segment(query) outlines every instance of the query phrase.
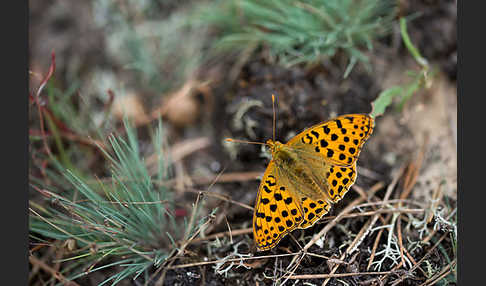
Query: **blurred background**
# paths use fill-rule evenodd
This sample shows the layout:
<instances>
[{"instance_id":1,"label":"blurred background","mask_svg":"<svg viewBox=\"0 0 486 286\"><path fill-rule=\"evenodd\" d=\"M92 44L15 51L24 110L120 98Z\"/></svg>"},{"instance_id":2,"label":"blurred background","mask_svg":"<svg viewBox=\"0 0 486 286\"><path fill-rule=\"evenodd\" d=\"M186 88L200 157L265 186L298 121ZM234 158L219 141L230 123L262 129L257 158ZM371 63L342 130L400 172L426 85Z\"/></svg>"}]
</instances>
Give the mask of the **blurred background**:
<instances>
[{"instance_id":1,"label":"blurred background","mask_svg":"<svg viewBox=\"0 0 486 286\"><path fill-rule=\"evenodd\" d=\"M81 1L29 1L29 57L30 83L29 128L30 284L51 285L75 283L82 285L116 284L125 285L192 285L225 285L233 282L244 285L280 283L284 273L274 274L276 258L248 261L240 267L221 260L246 257L252 248L251 221L259 180L270 158L261 146L224 142L226 137L262 142L272 137L272 112L271 95L275 93L277 111L276 132L278 140L285 142L305 128L345 113L372 113L376 118L375 131L360 154L357 185L364 190L379 186L376 199L383 199L387 187L397 185L391 198L421 202L421 212L403 215L400 221L384 216L377 224L400 224L408 260L401 267L407 271L427 254L426 262L405 279L409 286L435 282L441 285L455 285L455 228L457 165L457 10L456 1L423 0L267 1L246 0L182 1L159 0ZM371 231L361 245L356 265L357 271L390 270L403 258L403 250L393 254L389 242L398 243L398 231L390 228L391 236ZM322 255L340 254L367 222L364 218L351 219L329 232L323 247L309 248ZM332 267L314 257L302 262L295 274L328 273ZM329 215L336 215L360 194L350 191L341 202L333 207ZM273 253L295 252L299 249L290 238L285 238ZM319 224L314 230L301 231L300 239L307 241L324 226ZM220 261L206 266L172 267L199 261ZM353 286L368 279L342 278ZM318 279L304 280L310 283L323 283ZM440 247L428 252L437 241ZM343 265L338 272L350 272Z\"/></svg>"}]
</instances>

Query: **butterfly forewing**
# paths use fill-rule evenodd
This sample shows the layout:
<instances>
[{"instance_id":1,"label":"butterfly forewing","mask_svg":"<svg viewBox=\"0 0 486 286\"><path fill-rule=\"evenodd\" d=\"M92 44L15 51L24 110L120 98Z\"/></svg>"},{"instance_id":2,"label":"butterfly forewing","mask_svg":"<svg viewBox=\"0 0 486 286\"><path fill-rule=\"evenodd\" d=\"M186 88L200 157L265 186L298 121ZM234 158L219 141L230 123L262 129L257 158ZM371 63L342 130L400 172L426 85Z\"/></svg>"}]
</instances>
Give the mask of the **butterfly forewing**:
<instances>
[{"instance_id":1,"label":"butterfly forewing","mask_svg":"<svg viewBox=\"0 0 486 286\"><path fill-rule=\"evenodd\" d=\"M327 161L338 166L348 166L353 164L357 159L360 151L364 143L372 132L374 123L373 118L367 115L359 114L343 115L331 120L314 126L305 130L291 139L287 144L303 152L307 152L312 153L318 156L322 156Z\"/></svg>"}]
</instances>

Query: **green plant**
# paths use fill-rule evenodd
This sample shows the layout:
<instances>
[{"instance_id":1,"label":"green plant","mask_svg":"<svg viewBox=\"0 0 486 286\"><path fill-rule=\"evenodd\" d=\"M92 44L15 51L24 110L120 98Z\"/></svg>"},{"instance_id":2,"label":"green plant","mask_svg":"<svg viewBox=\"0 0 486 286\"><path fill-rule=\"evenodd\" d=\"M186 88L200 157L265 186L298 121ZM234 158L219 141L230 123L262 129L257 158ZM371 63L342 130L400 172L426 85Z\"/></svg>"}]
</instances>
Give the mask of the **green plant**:
<instances>
[{"instance_id":1,"label":"green plant","mask_svg":"<svg viewBox=\"0 0 486 286\"><path fill-rule=\"evenodd\" d=\"M430 71L430 67L427 60L421 56L419 52L415 47L408 36L406 22L406 18L400 18L400 28L402 39L407 49L421 67L420 71L407 71L407 75L412 79L406 84L393 86L381 92L373 103L373 110L372 115L375 117L382 115L387 107L392 104L394 98L399 99L398 109L401 110L406 102L418 91L431 85L431 78L434 73Z\"/></svg>"},{"instance_id":2,"label":"green plant","mask_svg":"<svg viewBox=\"0 0 486 286\"><path fill-rule=\"evenodd\" d=\"M66 180L54 173L52 169L60 170L64 168L69 169L79 177L83 177L89 167L89 163L93 158L93 154L98 151L95 144L106 146L103 131L107 122L106 106L104 115L100 124L96 124L93 119L95 112L93 112L93 104L88 102L89 97L79 96L78 89L79 85L76 81L64 91L56 87L54 75L56 66L54 50L51 56L51 64L47 73L38 87L30 92L29 119L33 124L29 125L29 140L31 144L31 174L37 171L46 174L61 186ZM31 176L31 180L41 183L35 176Z\"/></svg>"},{"instance_id":3,"label":"green plant","mask_svg":"<svg viewBox=\"0 0 486 286\"><path fill-rule=\"evenodd\" d=\"M332 57L338 50L342 50L349 58L349 64L344 74L345 78L358 60L367 64L369 58L360 50L363 46L371 50L373 40L388 31L395 12L393 1L378 1L332 0L326 1L308 0L304 1L284 0L259 1L255 0L231 0L229 1L216 1L209 11L203 15L203 19L219 28L221 32L221 38L217 44L218 49L243 51L249 47L263 45L268 46L270 52L282 65L289 66L300 63L311 63L317 61L323 57Z\"/></svg>"},{"instance_id":4,"label":"green plant","mask_svg":"<svg viewBox=\"0 0 486 286\"><path fill-rule=\"evenodd\" d=\"M113 285L130 275L134 279L152 267L160 267L170 257L177 253L180 242L196 235L199 227L207 221L207 217L196 220L198 208L194 207L194 212L190 222L181 223L174 215L176 206L172 194L167 187L154 183L163 181L167 178L169 169L163 151L164 140L161 122L153 137L153 147L158 159L158 169L153 179L149 174L143 158L141 157L135 130L125 121L127 140L112 135L108 138L114 154L110 154L102 149L111 166L111 179L107 182L101 180L85 181L69 170L64 173L70 184L70 190L62 195L56 193L34 183L31 183L32 188L51 200L55 207L47 208L30 201L30 236L33 241L58 240L69 242L77 246L71 253L70 257L62 259L62 263L71 263L62 267L62 273L71 280L108 267L118 267L115 274L107 278L100 286L109 282Z\"/></svg>"}]
</instances>

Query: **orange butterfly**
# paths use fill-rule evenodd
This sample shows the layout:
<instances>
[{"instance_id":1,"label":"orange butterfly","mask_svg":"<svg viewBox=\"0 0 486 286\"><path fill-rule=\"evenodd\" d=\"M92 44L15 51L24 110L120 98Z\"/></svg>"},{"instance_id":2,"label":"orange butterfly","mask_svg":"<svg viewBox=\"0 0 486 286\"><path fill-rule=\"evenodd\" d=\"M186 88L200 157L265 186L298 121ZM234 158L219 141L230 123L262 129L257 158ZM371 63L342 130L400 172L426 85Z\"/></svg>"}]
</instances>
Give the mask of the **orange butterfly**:
<instances>
[{"instance_id":1,"label":"orange butterfly","mask_svg":"<svg viewBox=\"0 0 486 286\"><path fill-rule=\"evenodd\" d=\"M267 250L276 246L280 240L293 230L297 228L305 229L311 226L330 210L331 204L340 201L357 178L356 161L363 145L373 131L374 121L369 115L359 114L349 114L340 116L307 129L294 137L286 144L270 139L265 144L271 149L272 159L268 165L261 182L256 199L253 220L253 233L256 246L259 251ZM275 137L275 115L274 117L274 139ZM238 140L226 139L230 141L238 142ZM272 94L272 102L276 101Z\"/></svg>"}]
</instances>

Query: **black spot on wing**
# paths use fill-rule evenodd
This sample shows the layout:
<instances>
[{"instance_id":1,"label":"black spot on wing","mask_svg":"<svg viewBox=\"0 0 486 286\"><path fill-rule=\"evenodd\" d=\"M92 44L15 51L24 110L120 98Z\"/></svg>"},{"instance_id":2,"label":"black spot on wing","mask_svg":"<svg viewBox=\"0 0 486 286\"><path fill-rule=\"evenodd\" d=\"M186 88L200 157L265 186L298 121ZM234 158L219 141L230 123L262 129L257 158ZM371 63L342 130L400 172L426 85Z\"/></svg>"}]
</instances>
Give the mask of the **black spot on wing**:
<instances>
[{"instance_id":1,"label":"black spot on wing","mask_svg":"<svg viewBox=\"0 0 486 286\"><path fill-rule=\"evenodd\" d=\"M323 129L325 134L329 134L330 130L331 131L329 127L328 126L324 126Z\"/></svg>"},{"instance_id":2,"label":"black spot on wing","mask_svg":"<svg viewBox=\"0 0 486 286\"><path fill-rule=\"evenodd\" d=\"M342 124L340 120L339 119L334 121L336 122L338 128L342 128Z\"/></svg>"}]
</instances>

